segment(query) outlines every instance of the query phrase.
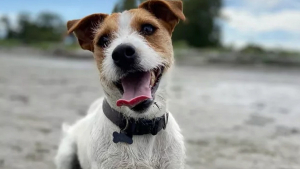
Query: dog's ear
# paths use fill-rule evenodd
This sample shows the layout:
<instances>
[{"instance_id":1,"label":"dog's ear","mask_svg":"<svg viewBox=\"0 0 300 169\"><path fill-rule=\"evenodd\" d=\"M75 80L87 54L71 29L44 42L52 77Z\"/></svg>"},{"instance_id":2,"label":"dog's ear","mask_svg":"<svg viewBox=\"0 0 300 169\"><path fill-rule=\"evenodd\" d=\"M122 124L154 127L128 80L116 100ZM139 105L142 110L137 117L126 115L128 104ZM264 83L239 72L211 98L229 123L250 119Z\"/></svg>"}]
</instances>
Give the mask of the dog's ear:
<instances>
[{"instance_id":1,"label":"dog's ear","mask_svg":"<svg viewBox=\"0 0 300 169\"><path fill-rule=\"evenodd\" d=\"M97 13L99 14L94 14L84 17L83 19L73 20L68 21L67 24L68 34L72 33L74 32L82 49L87 50L94 51L94 47L93 43L94 37L94 31L95 27L103 22L103 20L109 15L105 14Z\"/></svg>"},{"instance_id":2,"label":"dog's ear","mask_svg":"<svg viewBox=\"0 0 300 169\"><path fill-rule=\"evenodd\" d=\"M174 1L156 0L150 0L141 4L139 7L147 10L151 13L155 15L157 18L162 20L166 22L170 33L172 33L176 25L179 23L180 19L183 20L185 20L186 19L184 14L183 11L183 5L182 1L177 1L179 0Z\"/></svg>"}]
</instances>

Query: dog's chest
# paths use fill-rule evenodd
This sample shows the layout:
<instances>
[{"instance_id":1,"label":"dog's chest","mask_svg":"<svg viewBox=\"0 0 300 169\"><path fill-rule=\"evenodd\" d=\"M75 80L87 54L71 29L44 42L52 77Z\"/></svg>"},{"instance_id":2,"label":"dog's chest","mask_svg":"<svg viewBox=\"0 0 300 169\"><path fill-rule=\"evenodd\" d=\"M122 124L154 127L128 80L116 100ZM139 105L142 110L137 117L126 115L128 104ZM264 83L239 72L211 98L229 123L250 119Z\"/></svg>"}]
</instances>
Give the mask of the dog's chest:
<instances>
[{"instance_id":1,"label":"dog's chest","mask_svg":"<svg viewBox=\"0 0 300 169\"><path fill-rule=\"evenodd\" d=\"M125 143L113 143L113 132L118 129L113 127L111 128L106 128L105 132L102 129L101 135L95 134L92 140L91 145L91 154L96 165L106 169L113 168L155 168L159 163L159 159L161 158L160 148L159 143L157 146L157 137L161 137L159 135L155 136L150 135L136 136L133 137L133 144L129 145Z\"/></svg>"}]
</instances>

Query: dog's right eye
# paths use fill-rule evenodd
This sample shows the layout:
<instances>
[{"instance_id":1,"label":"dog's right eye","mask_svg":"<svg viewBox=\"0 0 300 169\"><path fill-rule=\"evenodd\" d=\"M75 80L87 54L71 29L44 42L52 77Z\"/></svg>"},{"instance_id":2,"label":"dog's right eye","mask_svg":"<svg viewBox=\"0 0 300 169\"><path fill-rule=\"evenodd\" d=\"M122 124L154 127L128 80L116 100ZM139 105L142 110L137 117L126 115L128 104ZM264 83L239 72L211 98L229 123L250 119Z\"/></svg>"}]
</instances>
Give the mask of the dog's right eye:
<instances>
[{"instance_id":1,"label":"dog's right eye","mask_svg":"<svg viewBox=\"0 0 300 169\"><path fill-rule=\"evenodd\" d=\"M144 35L152 35L156 30L156 29L153 25L149 24L146 24L142 25L141 29L141 33Z\"/></svg>"},{"instance_id":2,"label":"dog's right eye","mask_svg":"<svg viewBox=\"0 0 300 169\"><path fill-rule=\"evenodd\" d=\"M103 48L107 47L110 41L109 36L108 35L104 35L102 36L101 36L97 43L97 45Z\"/></svg>"}]
</instances>

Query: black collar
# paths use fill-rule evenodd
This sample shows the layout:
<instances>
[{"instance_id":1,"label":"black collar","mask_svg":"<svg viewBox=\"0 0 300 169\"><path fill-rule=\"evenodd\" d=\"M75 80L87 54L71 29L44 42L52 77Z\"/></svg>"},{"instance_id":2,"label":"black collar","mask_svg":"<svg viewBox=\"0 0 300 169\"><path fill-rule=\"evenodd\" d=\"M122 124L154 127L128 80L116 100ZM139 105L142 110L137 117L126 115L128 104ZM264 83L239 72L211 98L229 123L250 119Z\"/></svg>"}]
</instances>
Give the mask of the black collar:
<instances>
[{"instance_id":1,"label":"black collar","mask_svg":"<svg viewBox=\"0 0 300 169\"><path fill-rule=\"evenodd\" d=\"M112 140L116 143L121 142L125 142L129 144L132 144L132 136L135 135L143 135L150 134L155 135L163 129L165 129L168 122L168 113L164 114L163 116L152 119L151 120L142 118L140 119L129 118L125 116L121 113L111 108L111 107L105 99L104 98L103 105L103 111L107 118L116 125L120 128L120 133L115 132L113 133L114 139ZM129 138L124 138L126 136Z\"/></svg>"}]
</instances>

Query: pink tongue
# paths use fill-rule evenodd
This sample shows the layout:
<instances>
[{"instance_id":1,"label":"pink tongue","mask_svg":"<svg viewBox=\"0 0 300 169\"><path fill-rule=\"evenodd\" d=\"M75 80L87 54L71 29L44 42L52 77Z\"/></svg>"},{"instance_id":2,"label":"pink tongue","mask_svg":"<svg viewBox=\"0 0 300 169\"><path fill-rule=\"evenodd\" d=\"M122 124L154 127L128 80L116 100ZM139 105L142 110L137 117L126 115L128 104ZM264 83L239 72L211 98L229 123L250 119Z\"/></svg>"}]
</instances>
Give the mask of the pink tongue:
<instances>
[{"instance_id":1,"label":"pink tongue","mask_svg":"<svg viewBox=\"0 0 300 169\"><path fill-rule=\"evenodd\" d=\"M151 73L149 72L138 72L140 73L135 73L128 76L122 79L121 81L124 91L123 97L119 100L117 102L117 106L123 106L134 107L143 101L147 100L152 98L151 93L150 83Z\"/></svg>"}]
</instances>

